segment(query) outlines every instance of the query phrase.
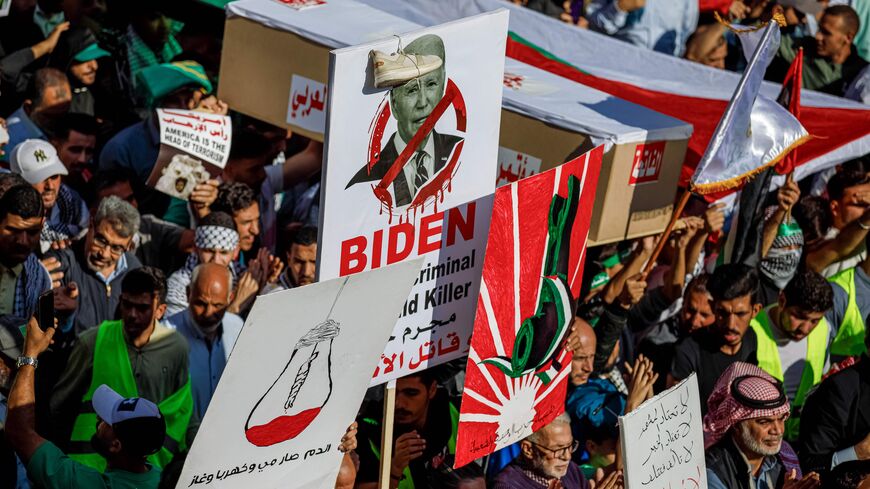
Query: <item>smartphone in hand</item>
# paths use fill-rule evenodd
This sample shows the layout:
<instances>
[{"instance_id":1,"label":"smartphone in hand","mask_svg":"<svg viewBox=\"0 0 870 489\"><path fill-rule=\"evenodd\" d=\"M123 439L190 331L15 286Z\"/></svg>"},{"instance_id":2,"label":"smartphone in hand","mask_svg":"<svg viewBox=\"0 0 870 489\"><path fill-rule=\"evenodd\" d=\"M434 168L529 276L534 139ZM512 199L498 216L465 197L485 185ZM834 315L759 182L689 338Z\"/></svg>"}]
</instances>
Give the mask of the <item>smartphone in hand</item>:
<instances>
[{"instance_id":1,"label":"smartphone in hand","mask_svg":"<svg viewBox=\"0 0 870 489\"><path fill-rule=\"evenodd\" d=\"M40 327L43 331L47 331L50 328L55 326L54 319L54 295L52 289L41 294L38 299L37 318Z\"/></svg>"}]
</instances>

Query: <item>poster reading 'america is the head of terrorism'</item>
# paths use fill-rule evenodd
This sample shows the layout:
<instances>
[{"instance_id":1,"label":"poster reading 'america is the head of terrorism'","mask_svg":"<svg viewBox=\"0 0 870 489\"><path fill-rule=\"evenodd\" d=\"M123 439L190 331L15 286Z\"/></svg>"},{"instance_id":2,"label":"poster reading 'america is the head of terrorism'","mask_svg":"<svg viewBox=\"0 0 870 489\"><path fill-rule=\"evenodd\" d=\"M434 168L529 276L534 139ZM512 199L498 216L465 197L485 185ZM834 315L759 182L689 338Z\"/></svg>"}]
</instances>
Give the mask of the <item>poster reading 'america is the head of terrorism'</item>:
<instances>
[{"instance_id":1,"label":"poster reading 'america is the head of terrorism'","mask_svg":"<svg viewBox=\"0 0 870 489\"><path fill-rule=\"evenodd\" d=\"M580 293L587 238L604 148L600 146L583 155L553 169L498 188L495 196L475 322L460 414L455 467L460 466L521 440L547 424L564 411L567 377L571 367L571 355L564 347L576 307L575 302Z\"/></svg>"},{"instance_id":2,"label":"poster reading 'america is the head of terrorism'","mask_svg":"<svg viewBox=\"0 0 870 489\"><path fill-rule=\"evenodd\" d=\"M468 352L494 188L496 179L507 13L501 10L369 43L330 52L330 64L325 161L319 246L319 279L332 279L424 255L424 265L397 321L391 339L374 372L374 385L463 356Z\"/></svg>"}]
</instances>

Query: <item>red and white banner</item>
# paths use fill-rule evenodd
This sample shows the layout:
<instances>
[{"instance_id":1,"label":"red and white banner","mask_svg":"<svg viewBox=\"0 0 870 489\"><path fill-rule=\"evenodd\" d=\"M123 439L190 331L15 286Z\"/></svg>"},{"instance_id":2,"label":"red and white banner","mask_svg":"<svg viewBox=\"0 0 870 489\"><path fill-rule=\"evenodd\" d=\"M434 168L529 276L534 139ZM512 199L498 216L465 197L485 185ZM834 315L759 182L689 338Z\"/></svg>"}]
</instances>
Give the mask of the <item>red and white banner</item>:
<instances>
[{"instance_id":1,"label":"red and white banner","mask_svg":"<svg viewBox=\"0 0 870 489\"><path fill-rule=\"evenodd\" d=\"M374 373L374 385L460 357L468 352L491 207L491 194L495 189L507 14L502 10L372 43L331 51L321 227L319 266L320 279L332 279L425 255L424 265L399 318L390 341ZM407 53L441 57L441 67L389 90L373 87L369 52L373 50L394 53L401 47Z\"/></svg>"},{"instance_id":2,"label":"red and white banner","mask_svg":"<svg viewBox=\"0 0 870 489\"><path fill-rule=\"evenodd\" d=\"M600 147L556 168L497 189L494 204L466 376L458 433L456 463L458 467L518 441L544 426L564 411L567 378L571 365L571 354L563 348L574 315L575 303L580 291L587 238L604 148Z\"/></svg>"}]
</instances>

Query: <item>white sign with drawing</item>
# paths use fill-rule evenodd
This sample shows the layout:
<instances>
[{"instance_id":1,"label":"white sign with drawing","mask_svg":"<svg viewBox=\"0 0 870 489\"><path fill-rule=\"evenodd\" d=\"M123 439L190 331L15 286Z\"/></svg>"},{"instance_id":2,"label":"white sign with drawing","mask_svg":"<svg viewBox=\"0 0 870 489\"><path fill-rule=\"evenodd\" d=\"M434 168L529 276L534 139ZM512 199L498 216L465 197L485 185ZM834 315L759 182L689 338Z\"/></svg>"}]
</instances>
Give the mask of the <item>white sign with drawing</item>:
<instances>
[{"instance_id":1,"label":"white sign with drawing","mask_svg":"<svg viewBox=\"0 0 870 489\"><path fill-rule=\"evenodd\" d=\"M311 488L330 489L334 487L342 455L338 448L342 436L355 417L377 363L422 263L421 258L384 268L258 297L234 348L187 459L177 487L264 488Z\"/></svg>"},{"instance_id":2,"label":"white sign with drawing","mask_svg":"<svg viewBox=\"0 0 870 489\"><path fill-rule=\"evenodd\" d=\"M620 437L625 458L625 479L626 489L706 489L707 485L702 421L697 376L693 375L649 400L627 415L620 418Z\"/></svg>"}]
</instances>

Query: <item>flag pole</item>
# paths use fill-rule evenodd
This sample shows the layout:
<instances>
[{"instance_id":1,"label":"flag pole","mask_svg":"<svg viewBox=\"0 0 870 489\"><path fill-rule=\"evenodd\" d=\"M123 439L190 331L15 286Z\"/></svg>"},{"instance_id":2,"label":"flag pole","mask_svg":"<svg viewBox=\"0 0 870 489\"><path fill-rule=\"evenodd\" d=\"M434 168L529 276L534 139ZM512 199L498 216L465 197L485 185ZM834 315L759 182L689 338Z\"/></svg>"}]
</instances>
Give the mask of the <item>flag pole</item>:
<instances>
[{"instance_id":1,"label":"flag pole","mask_svg":"<svg viewBox=\"0 0 870 489\"><path fill-rule=\"evenodd\" d=\"M381 447L379 489L388 489L390 486L393 440L395 403L396 391L396 381L391 379L386 386L384 395L383 416L383 420L381 434Z\"/></svg>"},{"instance_id":2,"label":"flag pole","mask_svg":"<svg viewBox=\"0 0 870 489\"><path fill-rule=\"evenodd\" d=\"M659 239L653 252L646 264L642 272L644 277L650 273L655 261L661 253L668 238L688 202L689 199L692 193L689 189L686 189L681 196L680 199L674 209L670 220L666 228Z\"/></svg>"}]
</instances>

